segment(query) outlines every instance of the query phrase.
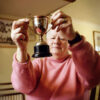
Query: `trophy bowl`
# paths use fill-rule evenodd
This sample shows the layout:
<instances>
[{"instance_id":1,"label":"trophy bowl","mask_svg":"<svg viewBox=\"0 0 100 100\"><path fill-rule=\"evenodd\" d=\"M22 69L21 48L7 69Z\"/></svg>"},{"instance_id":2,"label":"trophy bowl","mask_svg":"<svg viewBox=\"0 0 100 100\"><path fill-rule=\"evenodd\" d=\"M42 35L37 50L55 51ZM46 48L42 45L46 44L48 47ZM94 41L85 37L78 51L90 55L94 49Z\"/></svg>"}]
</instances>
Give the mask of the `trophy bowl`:
<instances>
[{"instance_id":1,"label":"trophy bowl","mask_svg":"<svg viewBox=\"0 0 100 100\"><path fill-rule=\"evenodd\" d=\"M34 54L31 56L36 58L41 57L45 57L52 56L49 50L49 46L47 44L43 39L43 35L47 33L46 32L48 27L48 17L46 16L34 16L33 19L33 28L35 32L39 37L39 40L34 47Z\"/></svg>"}]
</instances>

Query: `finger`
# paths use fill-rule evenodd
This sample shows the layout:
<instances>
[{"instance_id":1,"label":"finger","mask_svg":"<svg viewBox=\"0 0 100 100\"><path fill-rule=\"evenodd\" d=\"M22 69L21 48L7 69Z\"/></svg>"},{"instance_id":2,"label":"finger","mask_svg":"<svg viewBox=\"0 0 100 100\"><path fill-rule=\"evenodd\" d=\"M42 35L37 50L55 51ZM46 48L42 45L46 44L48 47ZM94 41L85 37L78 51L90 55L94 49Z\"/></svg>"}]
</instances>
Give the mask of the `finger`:
<instances>
[{"instance_id":1,"label":"finger","mask_svg":"<svg viewBox=\"0 0 100 100\"><path fill-rule=\"evenodd\" d=\"M16 35L16 40L18 41L19 40L24 41L28 41L29 39L28 40L28 35L25 35L21 33L17 34Z\"/></svg>"},{"instance_id":2,"label":"finger","mask_svg":"<svg viewBox=\"0 0 100 100\"><path fill-rule=\"evenodd\" d=\"M27 19L20 19L16 21L13 22L12 29L15 29L19 27L24 25L28 25L29 23L29 19L25 18Z\"/></svg>"},{"instance_id":3,"label":"finger","mask_svg":"<svg viewBox=\"0 0 100 100\"><path fill-rule=\"evenodd\" d=\"M17 33L20 33L18 32L25 34L27 34L28 28L28 24L25 24L21 26L14 29L13 27L12 30L13 31Z\"/></svg>"},{"instance_id":4,"label":"finger","mask_svg":"<svg viewBox=\"0 0 100 100\"><path fill-rule=\"evenodd\" d=\"M17 41L17 36L18 38L17 34L22 34L20 33L21 29L22 28L17 28L17 29L12 31L11 33L11 37L13 41Z\"/></svg>"},{"instance_id":5,"label":"finger","mask_svg":"<svg viewBox=\"0 0 100 100\"><path fill-rule=\"evenodd\" d=\"M53 18L61 11L59 10L58 10L52 14L51 19L51 24L53 24L53 20L55 20Z\"/></svg>"},{"instance_id":6,"label":"finger","mask_svg":"<svg viewBox=\"0 0 100 100\"><path fill-rule=\"evenodd\" d=\"M26 25L20 27L21 29L21 31L20 32L24 34L27 34L28 29L28 25L24 24Z\"/></svg>"},{"instance_id":7,"label":"finger","mask_svg":"<svg viewBox=\"0 0 100 100\"><path fill-rule=\"evenodd\" d=\"M67 23L68 20L65 18L59 18L54 24L52 28L53 29L58 25L65 23Z\"/></svg>"},{"instance_id":8,"label":"finger","mask_svg":"<svg viewBox=\"0 0 100 100\"><path fill-rule=\"evenodd\" d=\"M20 27L16 29L11 31L11 37L13 40L15 36L16 38L16 34L17 34L21 32L21 28Z\"/></svg>"},{"instance_id":9,"label":"finger","mask_svg":"<svg viewBox=\"0 0 100 100\"><path fill-rule=\"evenodd\" d=\"M19 27L17 28L13 30L12 29L12 34L15 34L24 33L22 27Z\"/></svg>"},{"instance_id":10,"label":"finger","mask_svg":"<svg viewBox=\"0 0 100 100\"><path fill-rule=\"evenodd\" d=\"M21 40L22 41L23 40L24 42L25 38L25 34L24 36L21 32L20 34L16 34L15 40L17 41Z\"/></svg>"},{"instance_id":11,"label":"finger","mask_svg":"<svg viewBox=\"0 0 100 100\"><path fill-rule=\"evenodd\" d=\"M61 24L72 23L71 17L67 16L69 17L61 18L60 18L53 24L52 29L54 29L57 25L60 26ZM58 29L59 29L59 28L58 27Z\"/></svg>"},{"instance_id":12,"label":"finger","mask_svg":"<svg viewBox=\"0 0 100 100\"><path fill-rule=\"evenodd\" d=\"M72 24L70 23L63 23L65 24L61 24L58 29L57 31L70 27Z\"/></svg>"},{"instance_id":13,"label":"finger","mask_svg":"<svg viewBox=\"0 0 100 100\"><path fill-rule=\"evenodd\" d=\"M52 20L54 16L62 10L58 10L56 11L52 14L51 18Z\"/></svg>"},{"instance_id":14,"label":"finger","mask_svg":"<svg viewBox=\"0 0 100 100\"><path fill-rule=\"evenodd\" d=\"M20 27L16 29L11 32L11 37L14 38L16 37L16 34L23 34L22 31L21 27Z\"/></svg>"},{"instance_id":15,"label":"finger","mask_svg":"<svg viewBox=\"0 0 100 100\"><path fill-rule=\"evenodd\" d=\"M60 12L56 13L57 14L53 16L52 19L52 23L53 23L60 18L66 18L68 16L63 13L64 12L58 11Z\"/></svg>"}]
</instances>

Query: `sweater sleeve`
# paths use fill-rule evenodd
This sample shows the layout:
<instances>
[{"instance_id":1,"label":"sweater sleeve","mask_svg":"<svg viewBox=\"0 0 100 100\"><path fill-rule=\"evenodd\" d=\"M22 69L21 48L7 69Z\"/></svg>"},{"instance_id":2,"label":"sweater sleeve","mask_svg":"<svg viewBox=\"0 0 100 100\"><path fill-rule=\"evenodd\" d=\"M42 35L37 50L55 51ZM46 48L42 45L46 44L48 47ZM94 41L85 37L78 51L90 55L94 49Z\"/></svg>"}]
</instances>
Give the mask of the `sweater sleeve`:
<instances>
[{"instance_id":1,"label":"sweater sleeve","mask_svg":"<svg viewBox=\"0 0 100 100\"><path fill-rule=\"evenodd\" d=\"M29 60L26 62L25 63L21 63L16 60L16 54L15 52L13 59L13 63L12 64L13 70L11 76L11 81L14 88L16 90L23 93L27 94L31 92L36 88L36 84L39 76L39 73L37 73L38 71L37 72L35 68L38 68L38 64L34 62L33 64L31 63L30 58L29 56Z\"/></svg>"},{"instance_id":2,"label":"sweater sleeve","mask_svg":"<svg viewBox=\"0 0 100 100\"><path fill-rule=\"evenodd\" d=\"M69 48L72 53L72 57L76 67L76 71L80 74L84 81L84 84L85 88L91 88L95 86L100 83L100 56L93 48L90 44L89 42L85 41L85 39L86 38L82 37L82 40L78 43L72 46L69 46Z\"/></svg>"}]
</instances>

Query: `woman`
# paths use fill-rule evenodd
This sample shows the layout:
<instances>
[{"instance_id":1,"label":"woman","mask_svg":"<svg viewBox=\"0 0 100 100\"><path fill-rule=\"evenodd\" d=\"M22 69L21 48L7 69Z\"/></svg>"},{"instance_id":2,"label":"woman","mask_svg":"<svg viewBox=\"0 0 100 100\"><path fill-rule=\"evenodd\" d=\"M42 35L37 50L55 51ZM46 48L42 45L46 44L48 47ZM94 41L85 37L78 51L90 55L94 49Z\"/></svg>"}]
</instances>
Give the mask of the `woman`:
<instances>
[{"instance_id":1,"label":"woman","mask_svg":"<svg viewBox=\"0 0 100 100\"><path fill-rule=\"evenodd\" d=\"M50 52L52 53L52 57L46 57L42 59L38 58L34 60L31 62L29 54L27 52L28 35L27 30L29 22L29 20L27 19L22 19L13 22L11 35L12 39L15 43L17 46L17 50L15 54L14 53L13 64L13 70L11 78L13 86L16 90L26 94L26 100L89 100L88 90L100 83L100 74L99 76L100 70L100 57L99 55L92 47L87 41L85 41L84 37L79 35L78 33L74 31L72 24L71 17L67 15L60 11L56 11L51 17L52 23L52 29L48 32L47 37L47 42L50 48ZM68 50L70 50L72 54L73 55L69 55Z\"/></svg>"}]
</instances>

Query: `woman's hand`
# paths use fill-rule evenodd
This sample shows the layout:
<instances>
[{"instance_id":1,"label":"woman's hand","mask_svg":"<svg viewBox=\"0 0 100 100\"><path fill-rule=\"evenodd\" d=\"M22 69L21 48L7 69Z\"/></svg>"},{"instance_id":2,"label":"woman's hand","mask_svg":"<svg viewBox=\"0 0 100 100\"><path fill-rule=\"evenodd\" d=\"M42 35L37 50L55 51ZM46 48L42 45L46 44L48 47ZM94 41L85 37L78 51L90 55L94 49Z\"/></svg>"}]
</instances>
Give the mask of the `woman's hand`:
<instances>
[{"instance_id":1,"label":"woman's hand","mask_svg":"<svg viewBox=\"0 0 100 100\"><path fill-rule=\"evenodd\" d=\"M19 48L23 50L27 48L28 40L28 36L27 29L28 31L29 20L25 18L26 19L20 19L16 21L13 22L12 27L11 33L11 37L15 44L16 44L17 48Z\"/></svg>"},{"instance_id":2,"label":"woman's hand","mask_svg":"<svg viewBox=\"0 0 100 100\"><path fill-rule=\"evenodd\" d=\"M26 62L28 59L27 50L28 38L29 40L27 30L28 30L29 20L27 19L20 19L18 20L13 22L11 33L11 37L15 44L16 44L17 48L16 59L20 62Z\"/></svg>"},{"instance_id":3,"label":"woman's hand","mask_svg":"<svg viewBox=\"0 0 100 100\"><path fill-rule=\"evenodd\" d=\"M57 29L57 31L62 31L65 35L66 33L66 38L69 40L73 40L75 38L76 34L73 28L72 21L71 17L63 13L63 12L59 10L57 11L56 12L52 14L51 19L52 23L51 21L52 26L53 24L52 29L58 28Z\"/></svg>"}]
</instances>

